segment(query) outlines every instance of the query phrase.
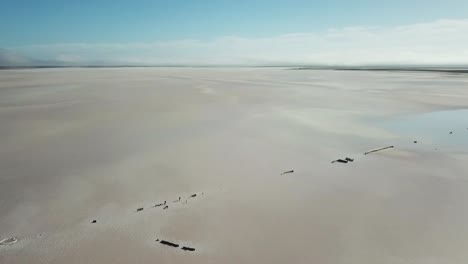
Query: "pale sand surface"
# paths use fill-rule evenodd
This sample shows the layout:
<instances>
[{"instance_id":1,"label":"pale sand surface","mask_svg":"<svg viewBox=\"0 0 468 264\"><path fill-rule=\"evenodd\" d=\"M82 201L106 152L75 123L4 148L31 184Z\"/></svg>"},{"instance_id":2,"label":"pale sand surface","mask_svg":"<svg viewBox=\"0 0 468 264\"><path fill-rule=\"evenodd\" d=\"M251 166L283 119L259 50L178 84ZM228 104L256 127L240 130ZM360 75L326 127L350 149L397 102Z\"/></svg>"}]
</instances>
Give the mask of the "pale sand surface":
<instances>
[{"instance_id":1,"label":"pale sand surface","mask_svg":"<svg viewBox=\"0 0 468 264\"><path fill-rule=\"evenodd\" d=\"M423 131L411 121L404 123L404 134L397 119L437 111L468 108L468 76L431 72L308 71L272 68L120 68L116 69L53 69L0 71L0 240L14 236L19 240L16 244L0 246L0 263L270 263L373 264L468 263L468 119L461 116L437 125L438 129L424 129L424 136L410 131ZM187 252L156 243L158 238L197 248L195 252ZM395 149L364 155L365 151L394 144ZM352 157L354 162L346 164L330 163L333 159ZM199 194L184 204L171 202L181 196L183 201L193 193ZM149 207L168 200L169 209ZM287 170L295 170L293 174L279 175ZM427 134L442 140L429 140Z\"/></svg>"}]
</instances>

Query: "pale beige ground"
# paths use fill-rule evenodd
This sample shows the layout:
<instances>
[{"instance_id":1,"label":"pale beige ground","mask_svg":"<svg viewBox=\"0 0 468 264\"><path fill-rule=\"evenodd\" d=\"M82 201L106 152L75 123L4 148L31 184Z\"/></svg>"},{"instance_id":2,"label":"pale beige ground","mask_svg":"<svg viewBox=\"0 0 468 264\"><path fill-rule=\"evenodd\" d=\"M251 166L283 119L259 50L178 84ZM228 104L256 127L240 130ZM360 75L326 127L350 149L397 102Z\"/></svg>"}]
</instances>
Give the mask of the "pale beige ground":
<instances>
[{"instance_id":1,"label":"pale beige ground","mask_svg":"<svg viewBox=\"0 0 468 264\"><path fill-rule=\"evenodd\" d=\"M433 73L326 71L296 71L278 68L159 68L123 69L61 69L0 71L0 239L17 236L19 240L15 245L0 246L0 264L39 263L232 263L409 264L468 263L468 150L454 150L449 147L408 144L414 140L382 128L378 123L394 116L468 107L468 76ZM157 237L195 247L197 251L190 253L157 244ZM394 150L363 156L364 151L388 145L398 146ZM332 160L348 156L356 159L352 164L330 164ZM181 195L183 200L194 193L200 194L186 204L171 203ZM154 203L169 201L169 210L150 208ZM296 173L280 176L281 172L292 169ZM145 207L144 211L135 213L137 207Z\"/></svg>"}]
</instances>

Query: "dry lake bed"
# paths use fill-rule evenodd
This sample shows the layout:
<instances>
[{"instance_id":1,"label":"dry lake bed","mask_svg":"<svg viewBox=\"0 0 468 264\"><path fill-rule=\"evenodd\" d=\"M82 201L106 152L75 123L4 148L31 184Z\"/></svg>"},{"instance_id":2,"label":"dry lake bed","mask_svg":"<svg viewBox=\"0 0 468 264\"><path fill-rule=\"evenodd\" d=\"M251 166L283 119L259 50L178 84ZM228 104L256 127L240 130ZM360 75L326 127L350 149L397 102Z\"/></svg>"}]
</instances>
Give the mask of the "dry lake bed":
<instances>
[{"instance_id":1,"label":"dry lake bed","mask_svg":"<svg viewBox=\"0 0 468 264\"><path fill-rule=\"evenodd\" d=\"M31 263L234 263L409 264L465 264L468 260L468 84L468 75L441 72L303 70L281 68L87 68L0 70L0 263L10 264ZM369 150L393 147L363 155Z\"/></svg>"}]
</instances>

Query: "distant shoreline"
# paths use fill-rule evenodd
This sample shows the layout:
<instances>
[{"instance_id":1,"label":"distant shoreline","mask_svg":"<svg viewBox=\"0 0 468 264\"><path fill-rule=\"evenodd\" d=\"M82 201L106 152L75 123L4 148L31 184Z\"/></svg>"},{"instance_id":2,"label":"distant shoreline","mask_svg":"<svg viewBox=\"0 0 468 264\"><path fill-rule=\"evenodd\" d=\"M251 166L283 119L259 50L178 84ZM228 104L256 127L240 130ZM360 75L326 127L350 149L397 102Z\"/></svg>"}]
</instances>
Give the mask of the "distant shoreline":
<instances>
[{"instance_id":1,"label":"distant shoreline","mask_svg":"<svg viewBox=\"0 0 468 264\"><path fill-rule=\"evenodd\" d=\"M428 68L420 67L422 68L414 67L387 67L383 68L377 67L373 68L373 67L366 68L366 67L361 68L357 68L349 67L351 68L341 67L335 67L337 68L332 67L328 68L301 67L291 69L293 70L322 70L326 69L330 70L351 71L376 71L399 72L430 72L453 73L464 74L468 73L468 67L440 68Z\"/></svg>"},{"instance_id":2,"label":"distant shoreline","mask_svg":"<svg viewBox=\"0 0 468 264\"><path fill-rule=\"evenodd\" d=\"M92 65L70 66L48 65L44 65L40 66L0 66L0 70L10 70L33 69L49 69L72 68L286 68L289 70L327 70L350 71L377 71L400 72L438 72L447 73L468 74L468 66L392 66L365 66L361 67L331 66L304 66L282 65L274 65L268 66L254 65L250 66L244 65L113 65L115 66L107 65Z\"/></svg>"}]
</instances>

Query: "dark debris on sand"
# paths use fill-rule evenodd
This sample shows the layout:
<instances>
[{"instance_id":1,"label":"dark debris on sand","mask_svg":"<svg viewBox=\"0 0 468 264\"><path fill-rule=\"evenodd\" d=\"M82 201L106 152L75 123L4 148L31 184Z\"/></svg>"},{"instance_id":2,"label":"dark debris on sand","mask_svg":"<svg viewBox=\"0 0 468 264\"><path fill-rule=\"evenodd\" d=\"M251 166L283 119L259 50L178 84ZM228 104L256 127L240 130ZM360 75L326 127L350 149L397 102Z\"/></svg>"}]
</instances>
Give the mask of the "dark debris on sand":
<instances>
[{"instance_id":1,"label":"dark debris on sand","mask_svg":"<svg viewBox=\"0 0 468 264\"><path fill-rule=\"evenodd\" d=\"M180 247L179 246L179 244L165 240L156 239L156 242L159 242L160 244L176 248ZM186 246L182 246L181 249L185 251L195 251L195 248Z\"/></svg>"},{"instance_id":2,"label":"dark debris on sand","mask_svg":"<svg viewBox=\"0 0 468 264\"><path fill-rule=\"evenodd\" d=\"M185 251L195 251L195 248L194 248L183 246L181 249Z\"/></svg>"},{"instance_id":3,"label":"dark debris on sand","mask_svg":"<svg viewBox=\"0 0 468 264\"><path fill-rule=\"evenodd\" d=\"M343 163L348 163L348 161L343 159L338 159L331 162L332 163L336 163L334 162Z\"/></svg>"},{"instance_id":4,"label":"dark debris on sand","mask_svg":"<svg viewBox=\"0 0 468 264\"><path fill-rule=\"evenodd\" d=\"M345 164L349 162L353 162L354 160L354 159L347 157L344 159L338 159L331 162L332 163L338 162L339 163L343 163Z\"/></svg>"},{"instance_id":5,"label":"dark debris on sand","mask_svg":"<svg viewBox=\"0 0 468 264\"><path fill-rule=\"evenodd\" d=\"M159 207L165 205L166 205L167 201L164 201L164 203L160 203L153 206L155 207Z\"/></svg>"},{"instance_id":6,"label":"dark debris on sand","mask_svg":"<svg viewBox=\"0 0 468 264\"><path fill-rule=\"evenodd\" d=\"M363 154L365 155L376 152L388 149L394 148L394 146L389 146L381 148L368 151Z\"/></svg>"},{"instance_id":7,"label":"dark debris on sand","mask_svg":"<svg viewBox=\"0 0 468 264\"><path fill-rule=\"evenodd\" d=\"M179 245L175 243L169 241L163 240L160 241L158 240L155 241L159 241L161 244L168 246L175 247L179 247Z\"/></svg>"}]
</instances>

